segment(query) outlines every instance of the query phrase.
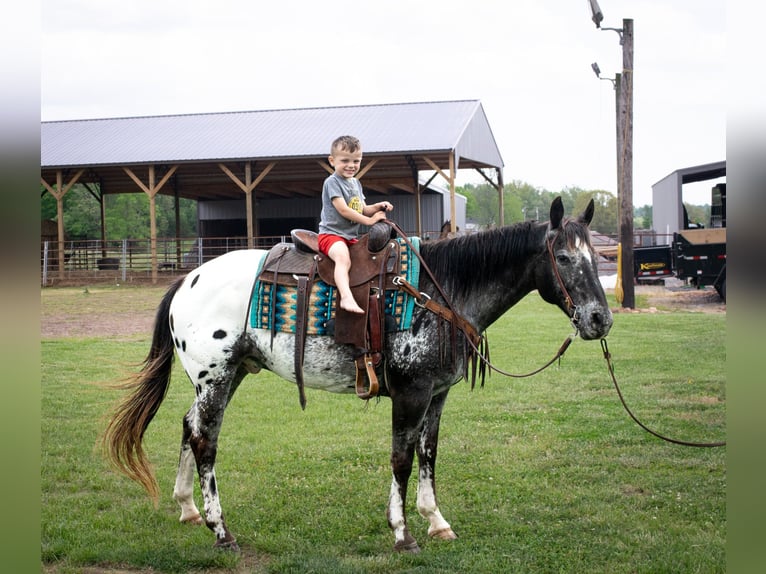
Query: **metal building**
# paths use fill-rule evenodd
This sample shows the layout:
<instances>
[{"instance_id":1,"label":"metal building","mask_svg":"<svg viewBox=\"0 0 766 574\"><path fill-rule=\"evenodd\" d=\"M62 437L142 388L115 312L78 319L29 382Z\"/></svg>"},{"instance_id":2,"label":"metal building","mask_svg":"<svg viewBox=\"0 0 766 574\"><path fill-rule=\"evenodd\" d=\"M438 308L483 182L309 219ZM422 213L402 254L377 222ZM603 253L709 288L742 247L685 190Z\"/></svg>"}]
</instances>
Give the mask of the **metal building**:
<instances>
[{"instance_id":1,"label":"metal building","mask_svg":"<svg viewBox=\"0 0 766 574\"><path fill-rule=\"evenodd\" d=\"M658 244L670 244L674 233L684 229L684 212L682 188L683 184L705 181L720 178L726 176L726 160L677 170L666 176L652 186L652 199L653 229L658 234Z\"/></svg>"},{"instance_id":2,"label":"metal building","mask_svg":"<svg viewBox=\"0 0 766 574\"><path fill-rule=\"evenodd\" d=\"M152 237L155 241L154 198L160 193L198 201L200 222L212 230L223 221L242 220L250 247L254 237L279 225L289 227L317 216L323 180L332 170L327 161L330 144L338 135L353 134L361 140L365 156L359 177L370 200L383 195L411 221L400 221L406 230L419 234L437 205L441 205L441 194L432 190L434 178L441 178L449 193L449 211L440 216L457 224L455 178L458 169L475 169L500 192L503 185L503 162L481 103L477 100L452 101L180 115L41 122L41 183L58 201L59 242L63 242L63 197L75 183L85 185L102 204L104 195L119 193L146 193L150 206Z\"/></svg>"}]
</instances>

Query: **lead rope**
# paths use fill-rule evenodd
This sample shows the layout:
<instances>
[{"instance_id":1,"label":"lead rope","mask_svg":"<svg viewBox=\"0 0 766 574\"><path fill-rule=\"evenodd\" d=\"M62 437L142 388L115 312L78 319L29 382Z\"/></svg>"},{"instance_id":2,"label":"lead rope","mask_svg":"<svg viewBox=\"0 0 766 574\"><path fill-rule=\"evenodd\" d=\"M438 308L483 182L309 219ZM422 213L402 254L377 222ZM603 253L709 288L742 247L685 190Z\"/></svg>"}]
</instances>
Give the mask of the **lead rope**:
<instances>
[{"instance_id":1,"label":"lead rope","mask_svg":"<svg viewBox=\"0 0 766 574\"><path fill-rule=\"evenodd\" d=\"M625 401L618 385L611 360L611 355L608 349L608 345L606 339L602 337L601 342L602 351L607 364L608 370L615 388L622 404L626 411L633 420L638 425L647 432L663 440L668 442L685 446L709 448L710 447L719 447L727 445L725 441L717 442L701 443L685 441L669 438L649 428L640 421L632 412Z\"/></svg>"}]
</instances>

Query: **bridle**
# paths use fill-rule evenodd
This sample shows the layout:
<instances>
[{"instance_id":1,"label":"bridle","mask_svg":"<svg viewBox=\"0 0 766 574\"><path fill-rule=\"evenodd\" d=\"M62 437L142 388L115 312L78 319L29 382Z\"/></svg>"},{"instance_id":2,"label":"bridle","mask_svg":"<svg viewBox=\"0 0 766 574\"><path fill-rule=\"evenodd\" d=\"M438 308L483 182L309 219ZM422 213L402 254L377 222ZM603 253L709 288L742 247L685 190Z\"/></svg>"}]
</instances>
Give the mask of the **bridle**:
<instances>
[{"instance_id":1,"label":"bridle","mask_svg":"<svg viewBox=\"0 0 766 574\"><path fill-rule=\"evenodd\" d=\"M557 282L564 296L564 301L569 318L576 331L574 337L579 331L577 325L580 319L578 306L574 302L566 287L562 278L559 272L554 251L554 245L562 231L569 221L565 219L554 235L546 238L546 246L553 272Z\"/></svg>"}]
</instances>

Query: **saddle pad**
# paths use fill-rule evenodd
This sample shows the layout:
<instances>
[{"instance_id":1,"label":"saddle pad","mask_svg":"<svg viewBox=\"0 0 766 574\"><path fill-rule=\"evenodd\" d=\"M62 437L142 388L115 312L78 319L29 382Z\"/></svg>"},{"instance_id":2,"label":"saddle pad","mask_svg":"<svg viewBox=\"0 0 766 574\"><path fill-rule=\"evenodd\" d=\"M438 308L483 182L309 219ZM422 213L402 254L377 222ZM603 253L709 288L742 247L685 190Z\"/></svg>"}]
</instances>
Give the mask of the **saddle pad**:
<instances>
[{"instance_id":1,"label":"saddle pad","mask_svg":"<svg viewBox=\"0 0 766 574\"><path fill-rule=\"evenodd\" d=\"M251 301L249 323L252 328L273 329L278 332L295 333L297 298L297 286L279 285L274 289L273 283L266 279L256 281ZM308 308L307 335L328 335L327 323L335 317L337 290L323 281L317 276L310 293ZM395 319L397 330L408 330L411 326L414 298L400 290L386 290L384 312ZM400 256L402 275L411 285L418 285L420 265L419 259L401 239L397 239L400 246ZM415 248L419 249L419 238L409 238ZM271 305L274 296L273 317Z\"/></svg>"}]
</instances>

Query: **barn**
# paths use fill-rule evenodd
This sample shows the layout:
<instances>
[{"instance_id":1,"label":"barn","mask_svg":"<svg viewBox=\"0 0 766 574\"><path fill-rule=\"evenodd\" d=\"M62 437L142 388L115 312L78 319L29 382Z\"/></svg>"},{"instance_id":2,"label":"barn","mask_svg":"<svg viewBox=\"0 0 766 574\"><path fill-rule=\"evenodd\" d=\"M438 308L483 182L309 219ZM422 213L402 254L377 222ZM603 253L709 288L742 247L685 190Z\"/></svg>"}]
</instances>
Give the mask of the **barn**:
<instances>
[{"instance_id":1,"label":"barn","mask_svg":"<svg viewBox=\"0 0 766 574\"><path fill-rule=\"evenodd\" d=\"M503 187L503 162L482 106L479 100L450 101L137 117L41 122L41 182L45 192L55 196L58 206L58 241L63 244L63 196L76 184L84 185L101 204L103 237L103 198L110 194L144 193L150 206L152 245L156 241L154 200L158 193L195 200L198 205L199 231L202 236L242 236L248 247L254 247L258 236L287 234L294 227L316 228L321 202L322 182L332 170L327 160L331 141L339 135L352 134L361 140L365 154L359 178L371 203L384 197L395 206L396 222L407 232L419 235L449 219L455 228L461 221L454 185L458 170L475 170L499 191ZM156 281L157 257L152 247L152 276ZM63 273L64 250L58 250L59 272Z\"/></svg>"}]
</instances>

